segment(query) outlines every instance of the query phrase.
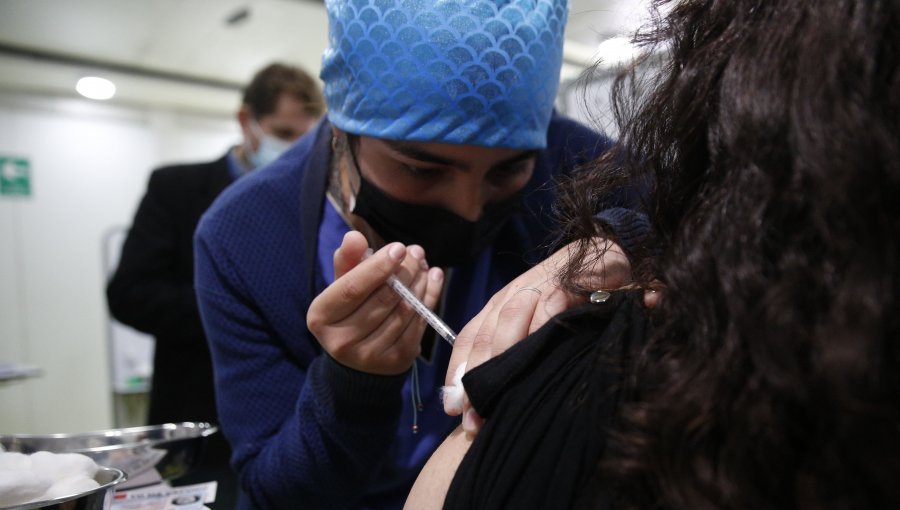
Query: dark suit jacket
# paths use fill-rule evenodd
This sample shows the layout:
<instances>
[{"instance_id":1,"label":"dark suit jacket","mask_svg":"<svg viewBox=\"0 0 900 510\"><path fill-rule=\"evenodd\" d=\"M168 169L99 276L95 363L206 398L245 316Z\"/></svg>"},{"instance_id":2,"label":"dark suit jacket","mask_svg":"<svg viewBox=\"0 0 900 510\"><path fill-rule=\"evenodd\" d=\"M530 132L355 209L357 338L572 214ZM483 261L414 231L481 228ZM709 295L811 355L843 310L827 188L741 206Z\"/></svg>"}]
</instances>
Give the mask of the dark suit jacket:
<instances>
[{"instance_id":1,"label":"dark suit jacket","mask_svg":"<svg viewBox=\"0 0 900 510\"><path fill-rule=\"evenodd\" d=\"M193 286L193 234L201 216L214 200L234 179L229 170L226 155L213 162L167 166L153 172L123 247L119 266L107 286L107 295L110 312L118 321L156 337L153 377L148 420L151 424L185 421L206 421L217 423L211 358L202 327ZM223 453L210 451L216 458Z\"/></svg>"}]
</instances>

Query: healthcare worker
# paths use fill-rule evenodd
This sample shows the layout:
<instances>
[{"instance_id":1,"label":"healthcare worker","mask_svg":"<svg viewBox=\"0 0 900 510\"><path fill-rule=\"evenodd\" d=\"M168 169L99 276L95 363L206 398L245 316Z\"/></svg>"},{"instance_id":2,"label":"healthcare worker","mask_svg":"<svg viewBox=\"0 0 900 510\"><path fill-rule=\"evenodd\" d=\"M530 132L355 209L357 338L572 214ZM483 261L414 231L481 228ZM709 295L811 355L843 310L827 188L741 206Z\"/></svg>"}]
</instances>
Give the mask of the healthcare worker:
<instances>
[{"instance_id":1,"label":"healthcare worker","mask_svg":"<svg viewBox=\"0 0 900 510\"><path fill-rule=\"evenodd\" d=\"M425 324L384 282L394 273L457 331L473 317L496 291L547 255L556 178L595 158L610 144L606 138L552 112L560 73L566 0L450 0L419 2L395 0L327 1L330 33L322 70L328 117L265 170L243 178L221 195L202 219L195 237L197 295L214 362L220 424L233 449L232 465L238 472L244 499L240 508L400 508L427 457L460 420L445 416L439 396L452 348L424 328ZM601 199L605 222L625 224L633 217L619 196Z\"/></svg>"}]
</instances>

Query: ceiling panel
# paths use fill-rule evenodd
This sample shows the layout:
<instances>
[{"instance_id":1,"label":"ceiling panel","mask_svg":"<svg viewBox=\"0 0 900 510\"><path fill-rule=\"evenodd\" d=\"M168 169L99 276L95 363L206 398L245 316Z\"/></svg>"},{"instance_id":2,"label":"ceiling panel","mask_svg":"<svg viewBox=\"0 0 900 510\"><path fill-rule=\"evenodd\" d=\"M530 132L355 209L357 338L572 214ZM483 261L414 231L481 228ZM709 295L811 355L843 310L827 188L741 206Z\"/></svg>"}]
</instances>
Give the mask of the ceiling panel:
<instances>
[{"instance_id":1,"label":"ceiling panel","mask_svg":"<svg viewBox=\"0 0 900 510\"><path fill-rule=\"evenodd\" d=\"M74 95L74 79L90 73L116 76L120 95L111 100L232 114L237 90L258 69L275 59L298 65L317 76L322 52L327 42L327 19L322 2L313 0L0 0L0 88ZM645 0L571 0L567 38L568 76L596 58L596 45L604 38L632 30L645 9ZM228 20L244 10L249 14L231 25Z\"/></svg>"}]
</instances>

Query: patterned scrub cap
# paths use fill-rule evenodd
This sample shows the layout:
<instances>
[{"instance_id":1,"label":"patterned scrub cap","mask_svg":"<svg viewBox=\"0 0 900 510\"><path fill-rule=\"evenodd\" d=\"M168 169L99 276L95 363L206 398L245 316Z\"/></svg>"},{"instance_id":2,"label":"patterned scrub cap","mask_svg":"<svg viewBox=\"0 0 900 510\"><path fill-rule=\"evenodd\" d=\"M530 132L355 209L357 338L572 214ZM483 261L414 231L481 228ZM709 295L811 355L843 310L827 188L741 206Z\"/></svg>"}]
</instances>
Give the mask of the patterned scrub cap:
<instances>
[{"instance_id":1,"label":"patterned scrub cap","mask_svg":"<svg viewBox=\"0 0 900 510\"><path fill-rule=\"evenodd\" d=\"M546 134L559 82L567 8L567 0L325 0L330 23L329 46L324 53L321 73L330 121L345 132L394 140L423 141L522 149L540 149L546 147Z\"/></svg>"}]
</instances>

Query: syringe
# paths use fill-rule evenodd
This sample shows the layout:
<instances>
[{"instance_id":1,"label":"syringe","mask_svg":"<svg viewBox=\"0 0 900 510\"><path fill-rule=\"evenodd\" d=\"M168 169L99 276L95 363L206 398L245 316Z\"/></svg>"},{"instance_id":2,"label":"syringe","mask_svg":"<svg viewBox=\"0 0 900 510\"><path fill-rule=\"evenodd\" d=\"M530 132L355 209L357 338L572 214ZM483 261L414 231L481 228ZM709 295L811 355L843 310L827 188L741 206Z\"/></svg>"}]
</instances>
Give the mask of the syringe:
<instances>
[{"instance_id":1,"label":"syringe","mask_svg":"<svg viewBox=\"0 0 900 510\"><path fill-rule=\"evenodd\" d=\"M423 317L430 326L452 346L455 342L456 337L456 333L410 291L410 289L403 284L399 280L395 275L391 275L387 281L388 285L398 293L419 315Z\"/></svg>"},{"instance_id":2,"label":"syringe","mask_svg":"<svg viewBox=\"0 0 900 510\"><path fill-rule=\"evenodd\" d=\"M452 346L455 342L456 337L456 333L420 300L414 295L410 289L401 282L395 275L391 275L387 281L388 285L398 294L442 337ZM372 253L370 248L365 255L366 259Z\"/></svg>"}]
</instances>

